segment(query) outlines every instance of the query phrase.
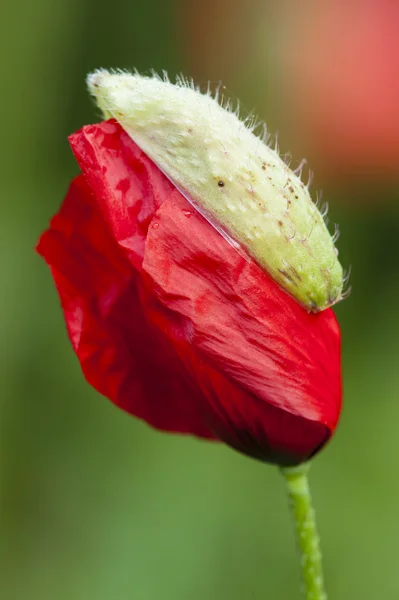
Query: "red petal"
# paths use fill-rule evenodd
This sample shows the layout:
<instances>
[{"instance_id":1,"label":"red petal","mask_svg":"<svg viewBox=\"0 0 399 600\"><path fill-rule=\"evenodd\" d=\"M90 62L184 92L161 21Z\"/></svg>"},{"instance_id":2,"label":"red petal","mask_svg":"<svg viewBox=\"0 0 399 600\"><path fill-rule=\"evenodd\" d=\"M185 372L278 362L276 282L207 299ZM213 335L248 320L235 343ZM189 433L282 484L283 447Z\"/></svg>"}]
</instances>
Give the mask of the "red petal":
<instances>
[{"instance_id":1,"label":"red petal","mask_svg":"<svg viewBox=\"0 0 399 600\"><path fill-rule=\"evenodd\" d=\"M155 212L174 190L173 186L145 154L141 151L117 123L112 120L98 124L86 126L69 137L69 141L80 167L89 186L96 197L96 202L115 239L125 252L130 261L138 268L143 260L145 239L149 224Z\"/></svg>"},{"instance_id":2,"label":"red petal","mask_svg":"<svg viewBox=\"0 0 399 600\"><path fill-rule=\"evenodd\" d=\"M43 234L38 245L38 251L50 265L61 300L70 338L86 378L96 389L124 409L160 429L193 434L204 437L211 437L196 408L199 404L197 388L193 386L172 348L165 346L161 335L145 319L140 298L140 281L138 273L114 239L97 207L97 200L81 175L72 183L60 211L52 220L50 229ZM130 251L138 257L132 244Z\"/></svg>"},{"instance_id":3,"label":"red petal","mask_svg":"<svg viewBox=\"0 0 399 600\"><path fill-rule=\"evenodd\" d=\"M199 386L211 388L206 395L208 400L207 417L214 431L229 443L241 448L246 442L248 453L280 461L294 462L312 454L329 436L337 424L341 406L340 339L338 324L331 309L315 315L307 313L252 261L244 258L204 219L189 207L185 199L177 195L164 202L154 218L147 237L143 269L148 274L157 300L146 310L152 319L167 335Z\"/></svg>"}]
</instances>

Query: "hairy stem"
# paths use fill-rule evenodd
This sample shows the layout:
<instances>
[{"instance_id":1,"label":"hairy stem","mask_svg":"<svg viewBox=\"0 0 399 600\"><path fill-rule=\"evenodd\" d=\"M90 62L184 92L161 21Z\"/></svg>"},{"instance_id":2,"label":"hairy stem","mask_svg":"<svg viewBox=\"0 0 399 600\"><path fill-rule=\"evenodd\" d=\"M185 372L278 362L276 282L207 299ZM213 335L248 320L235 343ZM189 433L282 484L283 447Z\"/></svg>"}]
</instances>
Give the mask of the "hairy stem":
<instances>
[{"instance_id":1,"label":"hairy stem","mask_svg":"<svg viewBox=\"0 0 399 600\"><path fill-rule=\"evenodd\" d=\"M309 469L309 464L304 464L294 468L282 468L281 470L286 482L291 509L294 519L296 530L302 574L304 596L306 600L327 600L327 596L325 590L324 585L321 554L315 518L315 513L312 504L307 474Z\"/></svg>"}]
</instances>

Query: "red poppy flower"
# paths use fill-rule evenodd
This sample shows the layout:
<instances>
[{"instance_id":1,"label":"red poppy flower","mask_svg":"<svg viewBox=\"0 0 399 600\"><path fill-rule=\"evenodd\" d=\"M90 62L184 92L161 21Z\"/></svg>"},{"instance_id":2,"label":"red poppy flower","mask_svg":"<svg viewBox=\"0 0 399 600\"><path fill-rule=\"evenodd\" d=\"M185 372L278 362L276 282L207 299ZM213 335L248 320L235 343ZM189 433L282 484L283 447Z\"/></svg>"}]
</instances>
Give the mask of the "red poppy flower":
<instances>
[{"instance_id":1,"label":"red poppy flower","mask_svg":"<svg viewBox=\"0 0 399 600\"><path fill-rule=\"evenodd\" d=\"M39 241L38 250L50 266L60 297L71 342L89 383L123 409L159 429L222 440L239 451L265 461L286 465L296 464L309 458L330 438L337 424L341 404L340 337L338 324L331 309L310 315L271 279L256 263L241 256L186 200L116 122L108 121L82 128L69 139L82 173L72 182L61 209Z\"/></svg>"}]
</instances>

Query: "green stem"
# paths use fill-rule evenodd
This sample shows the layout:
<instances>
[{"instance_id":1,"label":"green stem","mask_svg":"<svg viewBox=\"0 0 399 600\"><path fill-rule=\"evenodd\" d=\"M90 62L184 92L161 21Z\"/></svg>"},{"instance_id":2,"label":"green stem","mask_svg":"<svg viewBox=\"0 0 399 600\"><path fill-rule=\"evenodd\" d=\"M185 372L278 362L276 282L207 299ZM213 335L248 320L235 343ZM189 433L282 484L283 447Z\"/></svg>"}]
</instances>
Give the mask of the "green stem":
<instances>
[{"instance_id":1,"label":"green stem","mask_svg":"<svg viewBox=\"0 0 399 600\"><path fill-rule=\"evenodd\" d=\"M286 482L289 496L290 504L295 523L297 536L297 542L299 549L304 591L304 597L308 600L328 600L324 587L322 564L318 533L316 528L315 513L312 504L307 474L309 469L309 463L292 468L282 468L281 470Z\"/></svg>"}]
</instances>

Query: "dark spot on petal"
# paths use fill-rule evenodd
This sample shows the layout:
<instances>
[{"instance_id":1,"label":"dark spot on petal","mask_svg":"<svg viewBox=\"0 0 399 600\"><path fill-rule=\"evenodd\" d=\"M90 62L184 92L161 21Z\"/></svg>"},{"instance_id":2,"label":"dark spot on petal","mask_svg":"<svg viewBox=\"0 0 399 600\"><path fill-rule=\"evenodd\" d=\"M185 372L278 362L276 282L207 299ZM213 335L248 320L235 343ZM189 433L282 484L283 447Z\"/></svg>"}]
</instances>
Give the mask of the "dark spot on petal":
<instances>
[{"instance_id":1,"label":"dark spot on petal","mask_svg":"<svg viewBox=\"0 0 399 600\"><path fill-rule=\"evenodd\" d=\"M225 183L224 185L224 182L221 180L218 181L218 186L220 187L224 187Z\"/></svg>"}]
</instances>

